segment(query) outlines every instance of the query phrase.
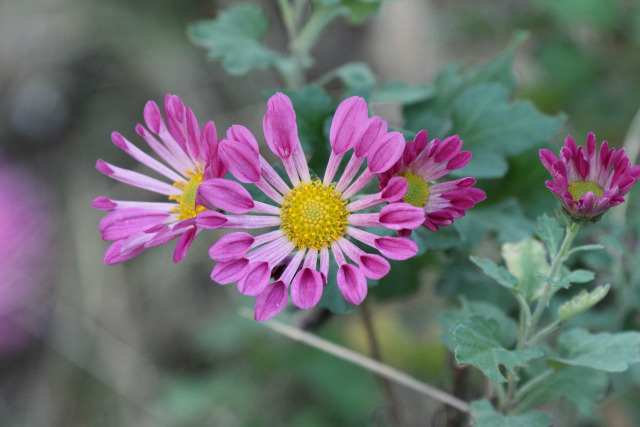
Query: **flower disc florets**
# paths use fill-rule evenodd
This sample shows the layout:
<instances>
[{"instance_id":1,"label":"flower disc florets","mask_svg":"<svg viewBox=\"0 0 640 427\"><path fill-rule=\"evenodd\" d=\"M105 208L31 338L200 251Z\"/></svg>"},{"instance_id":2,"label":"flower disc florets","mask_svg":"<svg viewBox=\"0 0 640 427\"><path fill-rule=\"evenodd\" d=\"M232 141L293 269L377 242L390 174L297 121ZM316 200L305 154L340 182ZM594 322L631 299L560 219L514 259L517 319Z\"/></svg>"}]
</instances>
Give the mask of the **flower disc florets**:
<instances>
[{"instance_id":1,"label":"flower disc florets","mask_svg":"<svg viewBox=\"0 0 640 427\"><path fill-rule=\"evenodd\" d=\"M553 181L546 181L546 185L561 203L564 210L573 220L582 223L596 222L608 209L624 202L624 197L640 177L640 166L632 167L624 149L618 151L614 148L609 148L607 141L603 142L598 153L596 149L596 139L594 133L589 133L586 143L586 149L582 146L577 147L574 140L568 135L558 158L550 150L544 149L540 150L540 160L552 176Z\"/></svg>"},{"instance_id":2,"label":"flower disc florets","mask_svg":"<svg viewBox=\"0 0 640 427\"><path fill-rule=\"evenodd\" d=\"M318 250L329 247L334 242L345 235L349 212L346 208L347 201L342 199L339 193L335 191L335 185L326 186L317 180L309 183L302 183L285 196L285 201L281 207L282 212L281 216L282 222L280 227L288 238L299 248L303 249L312 248Z\"/></svg>"}]
</instances>

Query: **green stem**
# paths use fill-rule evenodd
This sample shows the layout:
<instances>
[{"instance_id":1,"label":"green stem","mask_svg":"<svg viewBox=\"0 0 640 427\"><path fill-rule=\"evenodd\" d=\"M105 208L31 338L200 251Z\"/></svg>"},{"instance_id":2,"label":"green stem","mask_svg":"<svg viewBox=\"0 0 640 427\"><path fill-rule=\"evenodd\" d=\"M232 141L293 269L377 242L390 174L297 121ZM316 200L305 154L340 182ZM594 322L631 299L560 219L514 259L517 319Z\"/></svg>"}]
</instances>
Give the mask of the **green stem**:
<instances>
[{"instance_id":1,"label":"green stem","mask_svg":"<svg viewBox=\"0 0 640 427\"><path fill-rule=\"evenodd\" d=\"M527 400L523 398L525 398L528 393L533 390L539 385L548 379L556 371L553 369L548 369L539 375L533 378L526 383L519 389L515 395L515 401L518 403L511 413L515 414L519 413L522 409L526 409Z\"/></svg>"},{"instance_id":2,"label":"green stem","mask_svg":"<svg viewBox=\"0 0 640 427\"><path fill-rule=\"evenodd\" d=\"M561 269L570 254L570 249L579 229L578 223L574 223L569 226L567 226L564 239L559 251L554 256L551 263L550 280L545 285L542 296L541 296L531 319L531 322L527 329L529 334L536 329L538 323L544 311L551 299L558 289L554 287L552 281L556 281L559 277Z\"/></svg>"}]
</instances>

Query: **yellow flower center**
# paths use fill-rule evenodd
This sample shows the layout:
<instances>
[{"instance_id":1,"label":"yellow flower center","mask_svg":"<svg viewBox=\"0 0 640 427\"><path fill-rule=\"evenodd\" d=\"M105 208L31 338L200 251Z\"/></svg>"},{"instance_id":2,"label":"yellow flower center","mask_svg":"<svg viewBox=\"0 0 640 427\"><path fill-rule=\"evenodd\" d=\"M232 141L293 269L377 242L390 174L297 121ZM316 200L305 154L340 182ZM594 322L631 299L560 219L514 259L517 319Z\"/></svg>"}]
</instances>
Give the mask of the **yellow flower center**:
<instances>
[{"instance_id":1,"label":"yellow flower center","mask_svg":"<svg viewBox=\"0 0 640 427\"><path fill-rule=\"evenodd\" d=\"M406 179L408 184L408 189L406 194L403 199L405 202L417 207L421 207L425 205L429 196L429 184L420 176L410 172L399 175Z\"/></svg>"},{"instance_id":2,"label":"yellow flower center","mask_svg":"<svg viewBox=\"0 0 640 427\"><path fill-rule=\"evenodd\" d=\"M598 185L592 182L582 181L578 181L580 182L575 182L569 185L568 190L571 194L575 202L578 202L583 195L588 192L593 192L596 197L598 198L602 197L603 193L603 189Z\"/></svg>"},{"instance_id":3,"label":"yellow flower center","mask_svg":"<svg viewBox=\"0 0 640 427\"><path fill-rule=\"evenodd\" d=\"M347 201L340 198L340 194L335 189L333 184L326 186L318 180L308 183L302 183L292 190L284 197L285 201L281 207L281 215L282 223L280 227L289 239L300 249L313 248L317 250L327 247L346 233L347 219L349 212L346 208Z\"/></svg>"},{"instance_id":4,"label":"yellow flower center","mask_svg":"<svg viewBox=\"0 0 640 427\"><path fill-rule=\"evenodd\" d=\"M199 171L194 172L190 171L186 171L186 173L190 178L187 183L180 181L175 182L173 185L181 189L183 194L169 196L169 199L178 202L179 205L173 208L174 212L178 213L178 219L183 220L195 217L199 213L207 209L202 206L195 207L196 191L202 182L203 172Z\"/></svg>"}]
</instances>

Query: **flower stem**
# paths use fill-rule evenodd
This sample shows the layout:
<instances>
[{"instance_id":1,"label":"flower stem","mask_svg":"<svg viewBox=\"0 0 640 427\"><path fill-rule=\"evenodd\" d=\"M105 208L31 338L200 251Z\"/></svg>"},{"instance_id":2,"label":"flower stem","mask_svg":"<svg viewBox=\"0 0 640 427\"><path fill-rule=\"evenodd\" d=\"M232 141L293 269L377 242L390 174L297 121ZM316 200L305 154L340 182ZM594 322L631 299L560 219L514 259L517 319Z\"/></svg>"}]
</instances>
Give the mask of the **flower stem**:
<instances>
[{"instance_id":1,"label":"flower stem","mask_svg":"<svg viewBox=\"0 0 640 427\"><path fill-rule=\"evenodd\" d=\"M413 377L390 366L367 357L309 333L275 320L270 320L261 324L289 338L320 350L361 367L404 386L466 413L470 413L470 407L468 403L448 393L424 383ZM253 315L248 309L239 311L242 316L253 319Z\"/></svg>"},{"instance_id":2,"label":"flower stem","mask_svg":"<svg viewBox=\"0 0 640 427\"><path fill-rule=\"evenodd\" d=\"M361 303L361 310L363 322L369 344L371 355L375 360L382 363L382 356L379 344L374 329L371 313L369 309L367 301L366 300ZM398 427L402 426L402 420L398 406L391 385L387 379L383 377L379 377L381 387L384 397L389 415L390 421L393 426Z\"/></svg>"}]
</instances>

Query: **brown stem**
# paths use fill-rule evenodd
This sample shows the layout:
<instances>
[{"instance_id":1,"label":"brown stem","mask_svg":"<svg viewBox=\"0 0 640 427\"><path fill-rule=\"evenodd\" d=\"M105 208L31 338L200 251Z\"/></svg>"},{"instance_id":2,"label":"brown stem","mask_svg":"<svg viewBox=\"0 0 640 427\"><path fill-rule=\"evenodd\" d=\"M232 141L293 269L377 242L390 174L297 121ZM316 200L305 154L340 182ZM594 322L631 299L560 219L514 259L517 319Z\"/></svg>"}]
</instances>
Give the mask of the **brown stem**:
<instances>
[{"instance_id":1,"label":"brown stem","mask_svg":"<svg viewBox=\"0 0 640 427\"><path fill-rule=\"evenodd\" d=\"M370 313L367 302L363 301L361 305L361 311L367 337L372 358L379 362L383 362L380 347L374 330L371 313ZM391 388L391 384L386 378L378 377L386 404L391 424L395 427L401 427L402 423L400 414L395 397Z\"/></svg>"}]
</instances>

